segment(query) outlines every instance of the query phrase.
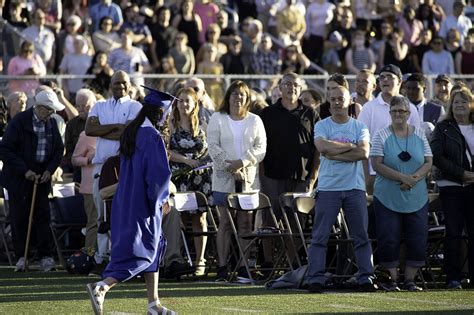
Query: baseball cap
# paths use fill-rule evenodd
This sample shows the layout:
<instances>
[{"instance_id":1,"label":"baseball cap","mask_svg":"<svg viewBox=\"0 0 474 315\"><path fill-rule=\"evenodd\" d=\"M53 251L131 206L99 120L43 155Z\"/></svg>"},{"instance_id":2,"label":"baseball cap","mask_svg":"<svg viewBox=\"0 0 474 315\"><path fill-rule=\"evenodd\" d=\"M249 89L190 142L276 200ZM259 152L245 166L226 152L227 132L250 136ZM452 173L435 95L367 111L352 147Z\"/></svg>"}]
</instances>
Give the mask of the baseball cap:
<instances>
[{"instance_id":1,"label":"baseball cap","mask_svg":"<svg viewBox=\"0 0 474 315\"><path fill-rule=\"evenodd\" d=\"M455 0L453 4L453 6L460 5L466 7L467 5L465 0Z\"/></svg>"},{"instance_id":2,"label":"baseball cap","mask_svg":"<svg viewBox=\"0 0 474 315\"><path fill-rule=\"evenodd\" d=\"M63 110L66 107L61 103L60 103L56 94L53 90L44 90L36 94L35 99L35 105L42 105L50 108L54 110L59 111Z\"/></svg>"},{"instance_id":3,"label":"baseball cap","mask_svg":"<svg viewBox=\"0 0 474 315\"><path fill-rule=\"evenodd\" d=\"M435 82L436 83L438 83L443 81L453 84L453 81L448 75L444 74L440 74L436 77Z\"/></svg>"},{"instance_id":4,"label":"baseball cap","mask_svg":"<svg viewBox=\"0 0 474 315\"><path fill-rule=\"evenodd\" d=\"M391 64L388 64L381 68L380 73L385 72L387 72L391 73L395 75L400 79L398 80L402 80L402 73L399 67L395 65Z\"/></svg>"}]
</instances>

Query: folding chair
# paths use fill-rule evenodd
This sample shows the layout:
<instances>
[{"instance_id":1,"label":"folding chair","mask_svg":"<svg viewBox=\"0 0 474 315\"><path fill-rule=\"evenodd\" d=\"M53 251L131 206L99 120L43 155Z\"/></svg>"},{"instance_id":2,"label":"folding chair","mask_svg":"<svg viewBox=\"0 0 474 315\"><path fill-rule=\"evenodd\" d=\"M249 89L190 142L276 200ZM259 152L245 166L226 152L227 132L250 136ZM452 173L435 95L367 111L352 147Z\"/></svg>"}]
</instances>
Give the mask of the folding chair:
<instances>
[{"instance_id":1,"label":"folding chair","mask_svg":"<svg viewBox=\"0 0 474 315\"><path fill-rule=\"evenodd\" d=\"M189 249L189 242L191 238L204 236L209 237L208 242L211 246L213 252L212 256L207 255L206 261L210 263L207 266L205 275L207 275L211 266L217 262L217 248L216 244L217 226L212 210L205 195L198 191L189 191L185 192L177 192L172 195L170 199L170 205L174 206L179 213L185 213L194 214L199 212L206 213L207 226L208 230L201 232L195 232L183 225L181 231L181 235L186 255L190 266L193 266L193 262L190 250ZM206 246L206 253L210 247Z\"/></svg>"},{"instance_id":2,"label":"folding chair","mask_svg":"<svg viewBox=\"0 0 474 315\"><path fill-rule=\"evenodd\" d=\"M255 285L247 259L247 255L256 243L256 242L265 238L270 239L272 238L281 241L282 247L275 264L270 273L268 278L270 278L278 268L283 269L287 269L279 265L285 256L289 267L292 269L291 262L285 242L284 237L291 237L291 233L278 223L270 202L268 197L262 193L236 193L227 195L227 213L240 256L236 264L234 271L231 275L229 280L232 280L234 275L239 267L242 259L251 283ZM234 218L234 213L246 213L252 215L252 232L248 233L244 233L237 230L236 223L236 215ZM269 227L255 228L257 214L267 212L270 216L273 223L273 227ZM241 242L247 241L249 242L245 247Z\"/></svg>"},{"instance_id":3,"label":"folding chair","mask_svg":"<svg viewBox=\"0 0 474 315\"><path fill-rule=\"evenodd\" d=\"M438 214L441 210L441 203L438 193L429 193L429 202L428 211L429 217L428 234L427 251L426 264L421 270L421 272L428 276L429 281L436 289L438 281L439 283L443 274L443 246L445 235L445 226L440 223L440 219L438 218Z\"/></svg>"},{"instance_id":4,"label":"folding chair","mask_svg":"<svg viewBox=\"0 0 474 315\"><path fill-rule=\"evenodd\" d=\"M280 195L280 204L282 209L288 210L283 212L283 218L287 228L292 234L297 245L296 249L298 253L302 246L307 260L308 254L308 247L311 243L312 235L312 229L316 210L315 203L315 199L304 193L284 193ZM352 247L352 242L342 208L332 228L330 237L328 243L328 252L334 253L328 256L327 270L332 270L337 277L344 277L353 276L349 272L352 266L355 266Z\"/></svg>"},{"instance_id":5,"label":"folding chair","mask_svg":"<svg viewBox=\"0 0 474 315\"><path fill-rule=\"evenodd\" d=\"M57 252L60 264L65 268L66 264L64 258L63 253L72 252L77 249L68 250L64 249L62 244L69 233L74 230L80 230L85 227L87 223L87 219L84 207L83 195L75 195L70 197L58 198L54 198L50 199L51 213L51 220L50 227L52 234L55 248Z\"/></svg>"},{"instance_id":6,"label":"folding chair","mask_svg":"<svg viewBox=\"0 0 474 315\"><path fill-rule=\"evenodd\" d=\"M0 237L2 241L2 245L4 249L4 252L8 260L9 265L12 266L13 264L10 252L7 235L8 235L7 228L9 224L7 213L8 201L7 199L1 198L0 201Z\"/></svg>"},{"instance_id":7,"label":"folding chair","mask_svg":"<svg viewBox=\"0 0 474 315\"><path fill-rule=\"evenodd\" d=\"M280 206L282 210L282 216L287 229L292 236L292 243L295 247L295 251L299 254L296 257L299 266L303 265L301 258L307 260L308 254L308 250L307 245L311 242L311 235L315 204L315 199L305 194L288 192L280 195L279 200ZM301 249L304 249L304 257L300 257L299 253Z\"/></svg>"}]
</instances>

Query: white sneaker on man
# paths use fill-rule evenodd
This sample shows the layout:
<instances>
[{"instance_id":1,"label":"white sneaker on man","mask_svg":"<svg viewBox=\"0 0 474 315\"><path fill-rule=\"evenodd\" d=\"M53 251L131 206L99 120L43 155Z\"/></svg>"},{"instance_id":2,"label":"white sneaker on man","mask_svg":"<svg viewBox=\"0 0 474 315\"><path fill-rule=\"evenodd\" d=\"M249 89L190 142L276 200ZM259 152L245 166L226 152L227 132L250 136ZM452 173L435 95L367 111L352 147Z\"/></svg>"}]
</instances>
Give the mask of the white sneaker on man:
<instances>
[{"instance_id":1,"label":"white sneaker on man","mask_svg":"<svg viewBox=\"0 0 474 315\"><path fill-rule=\"evenodd\" d=\"M44 272L54 271L56 266L54 259L51 257L43 257L40 262L40 270Z\"/></svg>"},{"instance_id":2,"label":"white sneaker on man","mask_svg":"<svg viewBox=\"0 0 474 315\"><path fill-rule=\"evenodd\" d=\"M17 272L21 272L25 271L25 261L24 257L20 257L16 264L15 269L14 271Z\"/></svg>"}]
</instances>

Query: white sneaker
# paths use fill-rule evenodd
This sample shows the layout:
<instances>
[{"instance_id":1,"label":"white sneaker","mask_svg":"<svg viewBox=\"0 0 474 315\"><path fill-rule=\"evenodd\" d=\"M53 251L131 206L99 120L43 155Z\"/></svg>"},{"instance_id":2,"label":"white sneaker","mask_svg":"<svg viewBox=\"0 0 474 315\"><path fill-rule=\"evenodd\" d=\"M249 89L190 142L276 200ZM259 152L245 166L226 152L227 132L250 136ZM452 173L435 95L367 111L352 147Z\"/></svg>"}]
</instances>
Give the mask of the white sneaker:
<instances>
[{"instance_id":1,"label":"white sneaker","mask_svg":"<svg viewBox=\"0 0 474 315\"><path fill-rule=\"evenodd\" d=\"M55 270L56 265L54 259L51 257L43 257L40 262L40 270L44 272L47 272Z\"/></svg>"},{"instance_id":2,"label":"white sneaker","mask_svg":"<svg viewBox=\"0 0 474 315\"><path fill-rule=\"evenodd\" d=\"M16 264L15 270L13 271L17 272L21 272L25 271L25 261L24 257L20 257Z\"/></svg>"}]
</instances>

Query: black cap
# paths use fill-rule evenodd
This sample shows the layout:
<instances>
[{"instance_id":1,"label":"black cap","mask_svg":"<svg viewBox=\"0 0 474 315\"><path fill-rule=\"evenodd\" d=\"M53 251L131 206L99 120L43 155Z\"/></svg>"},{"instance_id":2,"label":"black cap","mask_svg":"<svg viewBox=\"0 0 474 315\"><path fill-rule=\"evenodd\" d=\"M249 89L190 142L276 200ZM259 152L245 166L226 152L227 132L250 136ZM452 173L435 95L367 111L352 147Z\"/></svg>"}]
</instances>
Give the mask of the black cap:
<instances>
[{"instance_id":1,"label":"black cap","mask_svg":"<svg viewBox=\"0 0 474 315\"><path fill-rule=\"evenodd\" d=\"M162 108L165 112L169 109L173 102L176 97L168 93L159 91L155 89L145 86L141 86L150 91L144 98L144 103L151 105L157 106Z\"/></svg>"},{"instance_id":2,"label":"black cap","mask_svg":"<svg viewBox=\"0 0 474 315\"><path fill-rule=\"evenodd\" d=\"M453 6L461 6L466 7L467 5L465 0L455 0L453 4Z\"/></svg>"},{"instance_id":3,"label":"black cap","mask_svg":"<svg viewBox=\"0 0 474 315\"><path fill-rule=\"evenodd\" d=\"M439 82L443 81L453 84L453 81L448 75L444 74L440 74L436 77L435 82L435 83L439 83Z\"/></svg>"},{"instance_id":4,"label":"black cap","mask_svg":"<svg viewBox=\"0 0 474 315\"><path fill-rule=\"evenodd\" d=\"M380 71L380 73L384 72L388 72L393 74L395 75L400 79L398 80L402 80L402 73L399 67L395 65L391 64L390 64L383 66L383 67Z\"/></svg>"}]
</instances>

